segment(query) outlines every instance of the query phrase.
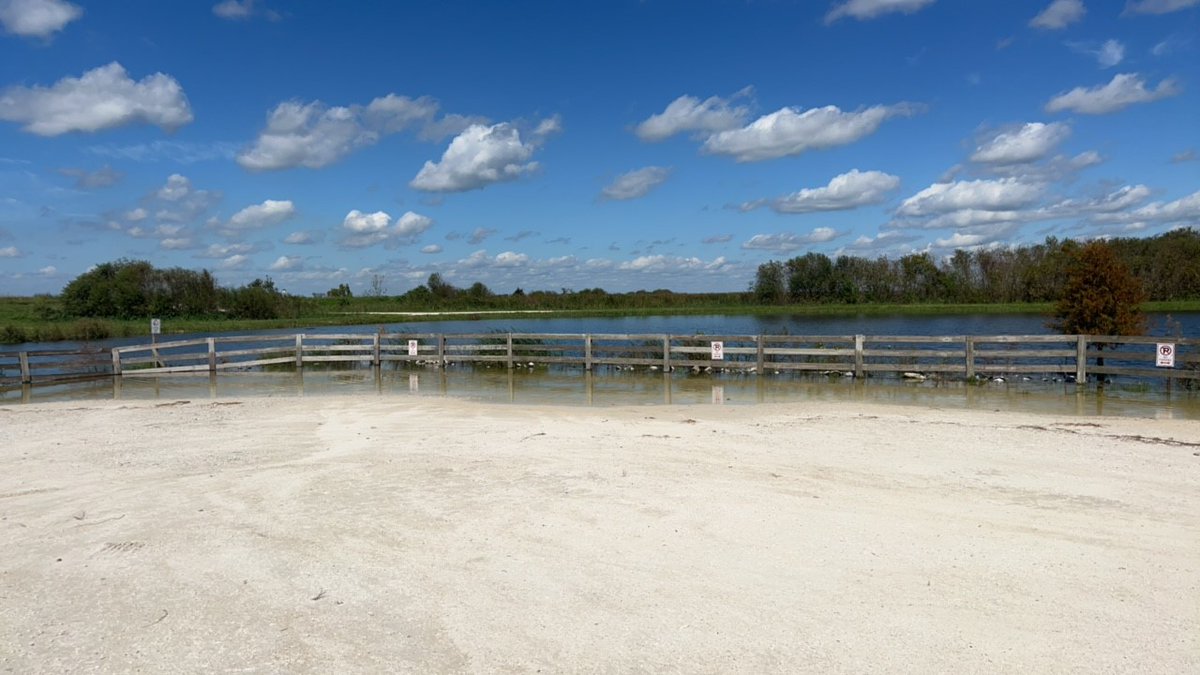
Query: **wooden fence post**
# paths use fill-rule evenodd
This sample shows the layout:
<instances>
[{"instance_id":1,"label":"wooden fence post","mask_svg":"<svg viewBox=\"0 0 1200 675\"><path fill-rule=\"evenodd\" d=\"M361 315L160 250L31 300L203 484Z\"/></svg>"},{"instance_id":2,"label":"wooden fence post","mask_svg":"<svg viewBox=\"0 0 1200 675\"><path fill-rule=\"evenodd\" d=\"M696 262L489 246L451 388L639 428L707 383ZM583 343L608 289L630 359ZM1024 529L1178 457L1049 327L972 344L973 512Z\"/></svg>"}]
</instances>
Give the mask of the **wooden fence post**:
<instances>
[{"instance_id":1,"label":"wooden fence post","mask_svg":"<svg viewBox=\"0 0 1200 675\"><path fill-rule=\"evenodd\" d=\"M973 337L967 336L965 339L965 376L967 380L973 379L975 375L975 346Z\"/></svg>"},{"instance_id":2,"label":"wooden fence post","mask_svg":"<svg viewBox=\"0 0 1200 675\"><path fill-rule=\"evenodd\" d=\"M756 372L761 375L763 372L765 361L765 353L763 336L760 334L756 336Z\"/></svg>"},{"instance_id":3,"label":"wooden fence post","mask_svg":"<svg viewBox=\"0 0 1200 675\"><path fill-rule=\"evenodd\" d=\"M439 334L437 337L437 348L436 355L438 360L443 368L447 365L446 350L446 339L444 334Z\"/></svg>"},{"instance_id":4,"label":"wooden fence post","mask_svg":"<svg viewBox=\"0 0 1200 675\"><path fill-rule=\"evenodd\" d=\"M122 375L121 353L114 347L111 351L113 375L118 376Z\"/></svg>"},{"instance_id":5,"label":"wooden fence post","mask_svg":"<svg viewBox=\"0 0 1200 675\"><path fill-rule=\"evenodd\" d=\"M299 370L303 368L303 334L295 334L295 351L296 369Z\"/></svg>"},{"instance_id":6,"label":"wooden fence post","mask_svg":"<svg viewBox=\"0 0 1200 675\"><path fill-rule=\"evenodd\" d=\"M18 353L21 383L24 384L30 384L32 381L28 357L28 353L24 351Z\"/></svg>"},{"instance_id":7,"label":"wooden fence post","mask_svg":"<svg viewBox=\"0 0 1200 675\"><path fill-rule=\"evenodd\" d=\"M669 372L671 367L671 361L670 344L671 340L669 335L663 335L663 368L664 372Z\"/></svg>"},{"instance_id":8,"label":"wooden fence post","mask_svg":"<svg viewBox=\"0 0 1200 675\"><path fill-rule=\"evenodd\" d=\"M217 364L215 339L211 337L207 338L208 358L208 368L210 373L215 373Z\"/></svg>"},{"instance_id":9,"label":"wooden fence post","mask_svg":"<svg viewBox=\"0 0 1200 675\"><path fill-rule=\"evenodd\" d=\"M584 340L584 363L585 371L589 372L592 371L593 366L592 345L592 338L591 334L586 334Z\"/></svg>"},{"instance_id":10,"label":"wooden fence post","mask_svg":"<svg viewBox=\"0 0 1200 675\"><path fill-rule=\"evenodd\" d=\"M512 333L508 333L506 336L506 358L507 368L511 370L513 367L513 361L514 357Z\"/></svg>"},{"instance_id":11,"label":"wooden fence post","mask_svg":"<svg viewBox=\"0 0 1200 675\"><path fill-rule=\"evenodd\" d=\"M373 359L372 366L379 369L381 365L381 336L378 332L373 335Z\"/></svg>"},{"instance_id":12,"label":"wooden fence post","mask_svg":"<svg viewBox=\"0 0 1200 675\"><path fill-rule=\"evenodd\" d=\"M862 335L855 335L854 344L855 344L854 365L854 372L857 379L864 378L864 345L865 337Z\"/></svg>"},{"instance_id":13,"label":"wooden fence post","mask_svg":"<svg viewBox=\"0 0 1200 675\"><path fill-rule=\"evenodd\" d=\"M1086 383L1087 349L1087 340L1085 335L1077 335L1076 372L1076 385L1082 385Z\"/></svg>"}]
</instances>

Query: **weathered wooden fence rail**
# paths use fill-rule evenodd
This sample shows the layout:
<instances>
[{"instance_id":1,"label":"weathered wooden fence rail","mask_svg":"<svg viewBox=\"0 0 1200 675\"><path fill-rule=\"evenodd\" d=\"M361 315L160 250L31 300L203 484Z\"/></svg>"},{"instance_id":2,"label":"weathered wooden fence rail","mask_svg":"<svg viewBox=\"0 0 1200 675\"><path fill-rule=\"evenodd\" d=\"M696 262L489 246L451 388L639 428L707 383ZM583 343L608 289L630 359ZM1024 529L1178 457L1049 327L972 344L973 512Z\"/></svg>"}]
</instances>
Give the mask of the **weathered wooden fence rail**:
<instances>
[{"instance_id":1,"label":"weathered wooden fence rail","mask_svg":"<svg viewBox=\"0 0 1200 675\"><path fill-rule=\"evenodd\" d=\"M482 364L512 368L550 365L577 366L589 371L599 368L641 368L660 371L683 369L766 374L790 372L828 373L861 378L882 375L975 379L1002 376L1041 374L1084 383L1090 375L1200 380L1200 338L1183 338L1039 335L947 336L821 336L497 333L440 334L430 333L319 333L315 334L255 335L198 338L102 349L0 352L0 387L57 383L101 377L272 369L388 367L444 367L454 364ZM1159 343L1170 343L1174 350L1174 367L1157 366Z\"/></svg>"},{"instance_id":2,"label":"weathered wooden fence rail","mask_svg":"<svg viewBox=\"0 0 1200 675\"><path fill-rule=\"evenodd\" d=\"M0 351L0 387L22 386L34 383L43 384L63 383L113 375L112 358L108 349L97 348L77 350Z\"/></svg>"},{"instance_id":3,"label":"weathered wooden fence rail","mask_svg":"<svg viewBox=\"0 0 1200 675\"><path fill-rule=\"evenodd\" d=\"M1054 335L938 336L816 336L496 333L439 334L427 333L347 333L204 338L113 348L112 373L145 375L269 367L379 367L388 363L442 367L453 364L494 364L511 368L541 365L575 365L587 370L603 367L638 367L666 371L682 368L753 373L800 372L834 373L857 377L890 374L975 378L1019 374L1051 374L1085 383L1089 375L1200 379L1200 338L1175 338ZM1157 344L1170 341L1176 351L1174 367L1156 367Z\"/></svg>"}]
</instances>

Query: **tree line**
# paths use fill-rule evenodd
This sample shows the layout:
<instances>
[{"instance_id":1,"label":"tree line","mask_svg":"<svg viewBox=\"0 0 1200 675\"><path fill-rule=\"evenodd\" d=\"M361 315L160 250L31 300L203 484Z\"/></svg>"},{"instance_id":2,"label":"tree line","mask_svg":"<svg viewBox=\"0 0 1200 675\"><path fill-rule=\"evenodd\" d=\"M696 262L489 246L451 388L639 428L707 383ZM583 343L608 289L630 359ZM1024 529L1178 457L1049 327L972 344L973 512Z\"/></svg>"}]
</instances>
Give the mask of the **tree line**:
<instances>
[{"instance_id":1,"label":"tree line","mask_svg":"<svg viewBox=\"0 0 1200 675\"><path fill-rule=\"evenodd\" d=\"M764 304L817 303L861 304L866 303L1006 303L1057 302L1067 289L1069 273L1085 245L1074 240L1049 237L1043 243L1011 248L956 250L950 257L938 260L928 253L915 253L894 259L883 257L872 259L844 255L833 258L814 251L785 261L772 261L759 265L750 292L756 302ZM1101 242L1141 285L1148 300L1182 300L1200 298L1200 234L1188 227L1148 238L1116 238Z\"/></svg>"},{"instance_id":2,"label":"tree line","mask_svg":"<svg viewBox=\"0 0 1200 675\"><path fill-rule=\"evenodd\" d=\"M240 319L263 319L295 317L300 313L299 300L277 289L271 279L257 279L243 286L228 288L218 286L213 276L206 270L197 271L180 268L159 269L146 261L122 259L97 265L68 283L61 293L62 310L67 316L78 317L121 319L221 316Z\"/></svg>"}]
</instances>

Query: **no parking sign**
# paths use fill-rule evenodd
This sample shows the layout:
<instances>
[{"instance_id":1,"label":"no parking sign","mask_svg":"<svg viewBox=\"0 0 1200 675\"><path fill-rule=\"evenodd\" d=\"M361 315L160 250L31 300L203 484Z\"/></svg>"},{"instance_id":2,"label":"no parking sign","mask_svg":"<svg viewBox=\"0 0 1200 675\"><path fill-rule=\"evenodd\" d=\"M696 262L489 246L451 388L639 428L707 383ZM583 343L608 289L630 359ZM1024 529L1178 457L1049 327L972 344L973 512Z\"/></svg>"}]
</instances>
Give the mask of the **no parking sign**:
<instances>
[{"instance_id":1,"label":"no parking sign","mask_svg":"<svg viewBox=\"0 0 1200 675\"><path fill-rule=\"evenodd\" d=\"M1156 354L1156 367L1174 368L1175 364L1175 345L1170 343L1158 343Z\"/></svg>"},{"instance_id":2,"label":"no parking sign","mask_svg":"<svg viewBox=\"0 0 1200 675\"><path fill-rule=\"evenodd\" d=\"M711 341L711 360L724 360L724 348L723 341Z\"/></svg>"}]
</instances>

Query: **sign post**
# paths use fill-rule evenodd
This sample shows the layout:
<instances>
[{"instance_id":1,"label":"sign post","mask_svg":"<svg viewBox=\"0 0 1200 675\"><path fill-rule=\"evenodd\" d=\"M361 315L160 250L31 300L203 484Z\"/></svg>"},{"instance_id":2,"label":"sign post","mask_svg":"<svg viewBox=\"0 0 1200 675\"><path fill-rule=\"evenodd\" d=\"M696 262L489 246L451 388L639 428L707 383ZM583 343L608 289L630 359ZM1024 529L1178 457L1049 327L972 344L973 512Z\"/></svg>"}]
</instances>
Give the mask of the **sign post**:
<instances>
[{"instance_id":1,"label":"sign post","mask_svg":"<svg viewBox=\"0 0 1200 675\"><path fill-rule=\"evenodd\" d=\"M410 339L407 343L407 351L409 356L417 356L419 352L419 344L418 340L414 339Z\"/></svg>"},{"instance_id":2,"label":"sign post","mask_svg":"<svg viewBox=\"0 0 1200 675\"><path fill-rule=\"evenodd\" d=\"M152 346L157 344L157 336L161 334L161 319L157 318L152 318L150 324L151 340ZM159 356L156 348L152 350L152 354L155 360L155 367L161 367L162 364L159 361Z\"/></svg>"},{"instance_id":3,"label":"sign post","mask_svg":"<svg viewBox=\"0 0 1200 675\"><path fill-rule=\"evenodd\" d=\"M722 341L711 341L711 360L724 360L723 343Z\"/></svg>"},{"instance_id":4,"label":"sign post","mask_svg":"<svg viewBox=\"0 0 1200 675\"><path fill-rule=\"evenodd\" d=\"M1175 345L1171 343L1158 343L1156 353L1156 367L1175 368Z\"/></svg>"}]
</instances>

